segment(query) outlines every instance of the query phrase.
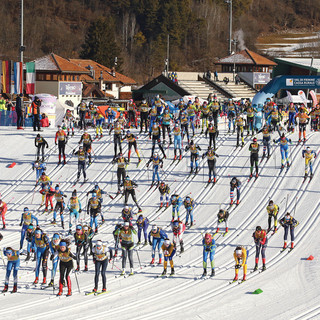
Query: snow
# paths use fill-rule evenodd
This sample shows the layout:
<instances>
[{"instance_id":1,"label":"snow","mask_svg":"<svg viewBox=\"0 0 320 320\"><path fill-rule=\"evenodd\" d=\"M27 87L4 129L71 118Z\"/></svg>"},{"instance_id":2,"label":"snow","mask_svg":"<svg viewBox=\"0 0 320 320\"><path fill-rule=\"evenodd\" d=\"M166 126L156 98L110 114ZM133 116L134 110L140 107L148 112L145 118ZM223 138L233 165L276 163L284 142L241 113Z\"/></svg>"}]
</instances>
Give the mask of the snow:
<instances>
[{"instance_id":1,"label":"snow","mask_svg":"<svg viewBox=\"0 0 320 320\"><path fill-rule=\"evenodd\" d=\"M293 319L320 319L320 279L318 235L317 231L320 219L319 182L319 159L314 162L315 175L312 181L303 183L304 161L301 156L302 146L296 146L297 132L289 136L293 141L290 150L291 167L279 177L280 157L280 148L273 145L271 157L267 163L262 162L260 176L256 182L247 181L249 170L249 141L247 137L244 149L235 149L235 135L225 137L226 125L223 118L220 124L220 134L218 140L217 172L219 179L216 186L204 189L208 171L205 160L200 161L201 171L193 180L187 178L189 170L189 153L174 170L170 165L173 157L173 147L169 149L160 177L170 184L171 192L176 192L183 196L190 195L197 203L194 214L197 225L184 233L185 253L174 257L176 276L164 279L154 277L162 272L163 266L150 267L151 255L150 245L139 250L142 268L138 264L137 253L134 253L135 275L126 279L114 278L121 267L121 261L115 261L114 269L110 263L107 270L107 294L99 296L85 296L83 291L92 291L94 283L94 265L89 257L89 272L77 275L81 291L79 295L74 273L71 274L73 296L68 298L64 295L60 298L54 297L52 289L24 288L33 282L35 262L30 261L27 265L22 256L18 282L18 294L0 295L0 309L1 319L55 319L59 318L76 319L159 319L203 319L208 318L229 319L233 317L240 319ZM31 128L20 132L3 126L0 130L2 155L0 166L0 190L3 200L8 202L7 229L2 231L4 238L1 242L1 248L8 246L18 249L20 238L20 218L24 207L28 206L39 218L41 227L51 236L56 231L65 232L58 226L49 225L46 221L52 218L37 211L41 200L38 190L33 195L35 174L31 169L31 162L35 160L34 133ZM287 211L291 212L300 223L296 230L296 247L291 253L279 251L283 244L283 230L281 229L269 239L267 251L267 272L249 274L254 265L255 249L251 235L258 224L267 229L267 218L266 207L270 197L280 206L280 217ZM240 205L231 212L228 235L217 240L217 248L215 257L216 275L213 279L195 280L202 272L202 233L215 230L218 208L227 208L229 201L229 181L235 175L242 181ZM86 204L86 193L98 181L100 187L112 194L116 193L116 168L110 164L113 154L113 137L107 134L104 138L93 143L95 161L87 171L89 182L80 188L78 183L77 188L83 208ZM128 171L129 175L138 183L137 198L149 220L164 228L172 238L168 225L171 218L171 208L156 213L160 200L158 191L146 193L151 183L152 169L147 170L145 160L136 169L137 158L134 152ZM54 184L60 183L60 188L70 197L77 170L77 159L70 154L80 139L79 131L68 143L66 150L69 163L63 167L56 167L57 151L54 145L55 129L47 129L43 134L49 144L48 152L52 152L48 164L48 173ZM95 240L101 239L113 246L112 231L123 207L122 200L118 203L104 197L103 210L107 222L100 228ZM237 245L244 245L249 249L248 268L248 281L240 285L228 283L234 276L234 266L233 251ZM138 146L146 160L150 155L151 141L144 134L139 136ZM319 148L318 134L307 131L308 145L317 152ZM206 150L208 142L205 138L197 136L195 140L202 148L201 154ZM0 270L0 280L5 279L5 270L1 261ZM250 294L259 287L264 292L257 295ZM14 168L6 168L13 161L18 162ZM48 261L48 278L50 278L51 261ZM305 259L310 255L316 257L312 262ZM10 291L14 280L11 275L9 286ZM127 144L123 143L125 153L127 153ZM185 219L185 211L181 210L182 218ZM82 218L88 220L87 216L82 212ZM54 281L58 282L59 271ZM257 137L261 143L261 133ZM273 134L273 139L277 138L277 134ZM82 270L85 264L81 261Z\"/></svg>"}]
</instances>

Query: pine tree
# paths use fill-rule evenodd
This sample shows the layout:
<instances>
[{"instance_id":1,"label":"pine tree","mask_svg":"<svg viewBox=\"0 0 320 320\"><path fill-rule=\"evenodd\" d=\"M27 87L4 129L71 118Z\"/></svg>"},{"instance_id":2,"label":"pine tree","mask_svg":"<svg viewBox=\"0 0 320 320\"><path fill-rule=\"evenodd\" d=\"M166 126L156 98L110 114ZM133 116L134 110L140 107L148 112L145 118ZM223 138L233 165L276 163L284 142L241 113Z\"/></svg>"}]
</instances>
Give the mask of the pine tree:
<instances>
[{"instance_id":1,"label":"pine tree","mask_svg":"<svg viewBox=\"0 0 320 320\"><path fill-rule=\"evenodd\" d=\"M91 59L108 67L111 68L114 66L114 61L115 57L118 57L118 62L117 69L119 69L121 65L120 51L115 39L115 27L113 19L110 17L106 18L101 18L91 23L87 31L85 38L85 42L82 46L82 51L80 55L82 59Z\"/></svg>"}]
</instances>

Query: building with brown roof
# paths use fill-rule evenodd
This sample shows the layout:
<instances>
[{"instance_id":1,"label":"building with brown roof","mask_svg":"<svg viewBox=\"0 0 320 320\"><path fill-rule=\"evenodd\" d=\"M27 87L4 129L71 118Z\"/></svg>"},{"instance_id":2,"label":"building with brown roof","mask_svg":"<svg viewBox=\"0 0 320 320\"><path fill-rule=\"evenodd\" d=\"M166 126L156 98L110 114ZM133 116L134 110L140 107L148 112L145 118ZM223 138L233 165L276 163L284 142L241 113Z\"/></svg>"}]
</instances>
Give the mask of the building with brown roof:
<instances>
[{"instance_id":1,"label":"building with brown roof","mask_svg":"<svg viewBox=\"0 0 320 320\"><path fill-rule=\"evenodd\" d=\"M246 49L241 51L220 59L215 63L222 73L228 73L234 72L238 74L242 80L246 82L256 89L260 89L263 86L270 81L273 70L277 63L250 50Z\"/></svg>"},{"instance_id":2,"label":"building with brown roof","mask_svg":"<svg viewBox=\"0 0 320 320\"><path fill-rule=\"evenodd\" d=\"M86 74L80 79L88 83L93 83L97 85L99 89L105 92L106 94L111 95L116 99L126 100L132 98L132 86L136 85L136 81L114 70L104 66L92 60L88 59L69 59L69 61L85 69L90 71L90 77Z\"/></svg>"}]
</instances>

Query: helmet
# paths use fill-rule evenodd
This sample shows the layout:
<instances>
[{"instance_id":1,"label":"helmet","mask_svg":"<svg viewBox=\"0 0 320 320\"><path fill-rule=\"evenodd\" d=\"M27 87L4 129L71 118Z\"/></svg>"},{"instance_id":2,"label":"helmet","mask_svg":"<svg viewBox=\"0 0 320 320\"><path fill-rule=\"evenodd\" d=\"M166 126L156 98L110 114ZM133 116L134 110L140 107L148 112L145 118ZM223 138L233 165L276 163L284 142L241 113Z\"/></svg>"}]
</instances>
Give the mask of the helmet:
<instances>
[{"instance_id":1,"label":"helmet","mask_svg":"<svg viewBox=\"0 0 320 320\"><path fill-rule=\"evenodd\" d=\"M143 215L141 213L138 218L138 220L141 220L139 221L143 220Z\"/></svg>"},{"instance_id":2,"label":"helmet","mask_svg":"<svg viewBox=\"0 0 320 320\"><path fill-rule=\"evenodd\" d=\"M237 181L237 178L235 177L233 177L231 181L234 185Z\"/></svg>"},{"instance_id":3,"label":"helmet","mask_svg":"<svg viewBox=\"0 0 320 320\"><path fill-rule=\"evenodd\" d=\"M255 136L253 139L253 142L257 142L257 138Z\"/></svg>"},{"instance_id":4,"label":"helmet","mask_svg":"<svg viewBox=\"0 0 320 320\"><path fill-rule=\"evenodd\" d=\"M144 100L143 98L142 103L145 104L146 102L145 98Z\"/></svg>"},{"instance_id":5,"label":"helmet","mask_svg":"<svg viewBox=\"0 0 320 320\"><path fill-rule=\"evenodd\" d=\"M124 155L120 152L118 155L118 157L122 157Z\"/></svg>"},{"instance_id":6,"label":"helmet","mask_svg":"<svg viewBox=\"0 0 320 320\"><path fill-rule=\"evenodd\" d=\"M179 123L175 123L175 127L179 128L177 127L179 127Z\"/></svg>"},{"instance_id":7,"label":"helmet","mask_svg":"<svg viewBox=\"0 0 320 320\"><path fill-rule=\"evenodd\" d=\"M256 231L261 232L259 231L263 231L262 230L261 226L257 226L256 229Z\"/></svg>"},{"instance_id":8,"label":"helmet","mask_svg":"<svg viewBox=\"0 0 320 320\"><path fill-rule=\"evenodd\" d=\"M193 103L192 102L190 99L188 102L189 105Z\"/></svg>"},{"instance_id":9,"label":"helmet","mask_svg":"<svg viewBox=\"0 0 320 320\"><path fill-rule=\"evenodd\" d=\"M161 181L160 185L163 186L165 185L164 181Z\"/></svg>"},{"instance_id":10,"label":"helmet","mask_svg":"<svg viewBox=\"0 0 320 320\"><path fill-rule=\"evenodd\" d=\"M82 230L82 226L81 225L77 225L76 228L76 230Z\"/></svg>"},{"instance_id":11,"label":"helmet","mask_svg":"<svg viewBox=\"0 0 320 320\"><path fill-rule=\"evenodd\" d=\"M96 192L93 192L92 195L93 198L96 198L97 196Z\"/></svg>"},{"instance_id":12,"label":"helmet","mask_svg":"<svg viewBox=\"0 0 320 320\"><path fill-rule=\"evenodd\" d=\"M285 137L284 133L282 133L281 138L282 140L286 138Z\"/></svg>"},{"instance_id":13,"label":"helmet","mask_svg":"<svg viewBox=\"0 0 320 320\"><path fill-rule=\"evenodd\" d=\"M97 185L95 185L94 189L97 190L99 189L99 186Z\"/></svg>"},{"instance_id":14,"label":"helmet","mask_svg":"<svg viewBox=\"0 0 320 320\"><path fill-rule=\"evenodd\" d=\"M127 175L125 179L126 180L130 180L129 176Z\"/></svg>"},{"instance_id":15,"label":"helmet","mask_svg":"<svg viewBox=\"0 0 320 320\"><path fill-rule=\"evenodd\" d=\"M307 147L306 150L309 154L311 151L310 147Z\"/></svg>"},{"instance_id":16,"label":"helmet","mask_svg":"<svg viewBox=\"0 0 320 320\"><path fill-rule=\"evenodd\" d=\"M33 224L29 224L28 227L29 230L33 230L34 227Z\"/></svg>"},{"instance_id":17,"label":"helmet","mask_svg":"<svg viewBox=\"0 0 320 320\"><path fill-rule=\"evenodd\" d=\"M43 173L40 175L45 176L46 175L45 172L41 172Z\"/></svg>"},{"instance_id":18,"label":"helmet","mask_svg":"<svg viewBox=\"0 0 320 320\"><path fill-rule=\"evenodd\" d=\"M191 200L189 196L186 196L185 200L188 202Z\"/></svg>"},{"instance_id":19,"label":"helmet","mask_svg":"<svg viewBox=\"0 0 320 320\"><path fill-rule=\"evenodd\" d=\"M194 145L194 141L192 139L190 142L190 145Z\"/></svg>"},{"instance_id":20,"label":"helmet","mask_svg":"<svg viewBox=\"0 0 320 320\"><path fill-rule=\"evenodd\" d=\"M273 200L270 200L269 202L269 206L273 205L274 204Z\"/></svg>"},{"instance_id":21,"label":"helmet","mask_svg":"<svg viewBox=\"0 0 320 320\"><path fill-rule=\"evenodd\" d=\"M26 206L24 209L24 212L28 212L29 210L28 206L27 208Z\"/></svg>"},{"instance_id":22,"label":"helmet","mask_svg":"<svg viewBox=\"0 0 320 320\"><path fill-rule=\"evenodd\" d=\"M212 238L211 234L207 233L205 235L205 240L210 241L212 240Z\"/></svg>"},{"instance_id":23,"label":"helmet","mask_svg":"<svg viewBox=\"0 0 320 320\"><path fill-rule=\"evenodd\" d=\"M124 208L125 211L128 211L129 210L129 206L126 205Z\"/></svg>"},{"instance_id":24,"label":"helmet","mask_svg":"<svg viewBox=\"0 0 320 320\"><path fill-rule=\"evenodd\" d=\"M223 208L222 210L221 208L219 211L219 214L223 214L224 212Z\"/></svg>"},{"instance_id":25,"label":"helmet","mask_svg":"<svg viewBox=\"0 0 320 320\"><path fill-rule=\"evenodd\" d=\"M155 232L156 232L158 228L156 227L158 226L154 225L152 227L152 231Z\"/></svg>"},{"instance_id":26,"label":"helmet","mask_svg":"<svg viewBox=\"0 0 320 320\"><path fill-rule=\"evenodd\" d=\"M128 222L124 222L124 227L129 227L130 225L130 223Z\"/></svg>"},{"instance_id":27,"label":"helmet","mask_svg":"<svg viewBox=\"0 0 320 320\"><path fill-rule=\"evenodd\" d=\"M58 233L55 233L52 238L52 239L56 240L54 239L60 239L60 237Z\"/></svg>"},{"instance_id":28,"label":"helmet","mask_svg":"<svg viewBox=\"0 0 320 320\"><path fill-rule=\"evenodd\" d=\"M132 103L133 103L133 99L130 99L129 102Z\"/></svg>"},{"instance_id":29,"label":"helmet","mask_svg":"<svg viewBox=\"0 0 320 320\"><path fill-rule=\"evenodd\" d=\"M242 253L242 249L238 247L237 246L235 253L236 251L236 255L241 255Z\"/></svg>"},{"instance_id":30,"label":"helmet","mask_svg":"<svg viewBox=\"0 0 320 320\"><path fill-rule=\"evenodd\" d=\"M284 221L289 221L291 217L289 212L287 212L284 218L286 220Z\"/></svg>"},{"instance_id":31,"label":"helmet","mask_svg":"<svg viewBox=\"0 0 320 320\"><path fill-rule=\"evenodd\" d=\"M36 235L38 235L42 233L41 229L36 229L35 232Z\"/></svg>"},{"instance_id":32,"label":"helmet","mask_svg":"<svg viewBox=\"0 0 320 320\"><path fill-rule=\"evenodd\" d=\"M55 188L56 191L59 190L59 185L56 185Z\"/></svg>"},{"instance_id":33,"label":"helmet","mask_svg":"<svg viewBox=\"0 0 320 320\"><path fill-rule=\"evenodd\" d=\"M182 102L183 102L183 98L180 98L179 101Z\"/></svg>"},{"instance_id":34,"label":"helmet","mask_svg":"<svg viewBox=\"0 0 320 320\"><path fill-rule=\"evenodd\" d=\"M164 245L167 247L170 246L171 242L169 239L167 239L164 241Z\"/></svg>"},{"instance_id":35,"label":"helmet","mask_svg":"<svg viewBox=\"0 0 320 320\"><path fill-rule=\"evenodd\" d=\"M154 157L158 157L158 152L154 152Z\"/></svg>"},{"instance_id":36,"label":"helmet","mask_svg":"<svg viewBox=\"0 0 320 320\"><path fill-rule=\"evenodd\" d=\"M179 228L179 222L178 221L174 221L173 224L174 229L175 228Z\"/></svg>"},{"instance_id":37,"label":"helmet","mask_svg":"<svg viewBox=\"0 0 320 320\"><path fill-rule=\"evenodd\" d=\"M75 190L77 189L73 190L72 195L72 197L76 197L77 195L77 190Z\"/></svg>"},{"instance_id":38,"label":"helmet","mask_svg":"<svg viewBox=\"0 0 320 320\"><path fill-rule=\"evenodd\" d=\"M127 133L125 134L130 135L130 130L127 130Z\"/></svg>"}]
</instances>

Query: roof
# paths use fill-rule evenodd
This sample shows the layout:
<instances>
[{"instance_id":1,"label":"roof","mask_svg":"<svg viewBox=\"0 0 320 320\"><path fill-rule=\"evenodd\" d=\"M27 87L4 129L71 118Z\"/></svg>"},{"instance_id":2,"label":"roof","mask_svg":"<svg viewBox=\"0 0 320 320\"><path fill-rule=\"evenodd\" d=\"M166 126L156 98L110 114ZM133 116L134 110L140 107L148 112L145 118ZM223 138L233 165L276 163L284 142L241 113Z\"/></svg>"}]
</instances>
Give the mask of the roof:
<instances>
[{"instance_id":1,"label":"roof","mask_svg":"<svg viewBox=\"0 0 320 320\"><path fill-rule=\"evenodd\" d=\"M87 70L90 70L90 66L92 67L95 72L94 77L94 79L91 77L92 82L93 80L98 81L102 71L102 77L105 82L115 83L116 82L126 85L135 85L136 81L135 80L124 75L116 71L114 76L111 69L100 64L90 59L69 59L69 61ZM89 81L91 80L87 79L85 79Z\"/></svg>"},{"instance_id":2,"label":"roof","mask_svg":"<svg viewBox=\"0 0 320 320\"><path fill-rule=\"evenodd\" d=\"M92 84L88 84L84 83L83 85L83 89L82 93L83 97L89 97L93 95L97 97L105 97L114 98L114 96L110 94L104 92L99 89L96 85Z\"/></svg>"},{"instance_id":3,"label":"roof","mask_svg":"<svg viewBox=\"0 0 320 320\"><path fill-rule=\"evenodd\" d=\"M53 53L50 54L34 60L35 64L36 71L54 71L64 73L89 73L89 70L86 69L74 63L73 63L66 59Z\"/></svg>"},{"instance_id":4,"label":"roof","mask_svg":"<svg viewBox=\"0 0 320 320\"><path fill-rule=\"evenodd\" d=\"M234 64L232 63L241 64L257 65L270 66L275 66L278 64L273 61L266 58L250 50L246 49L239 52L223 58L219 60L216 64Z\"/></svg>"},{"instance_id":5,"label":"roof","mask_svg":"<svg viewBox=\"0 0 320 320\"><path fill-rule=\"evenodd\" d=\"M275 61L279 63L283 63L291 65L318 72L319 71L320 73L320 59L313 59L313 61L312 62L312 58L275 58Z\"/></svg>"}]
</instances>

